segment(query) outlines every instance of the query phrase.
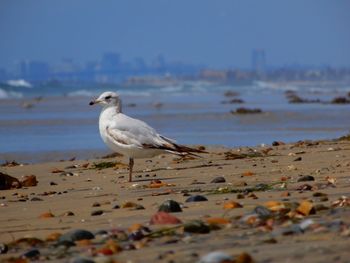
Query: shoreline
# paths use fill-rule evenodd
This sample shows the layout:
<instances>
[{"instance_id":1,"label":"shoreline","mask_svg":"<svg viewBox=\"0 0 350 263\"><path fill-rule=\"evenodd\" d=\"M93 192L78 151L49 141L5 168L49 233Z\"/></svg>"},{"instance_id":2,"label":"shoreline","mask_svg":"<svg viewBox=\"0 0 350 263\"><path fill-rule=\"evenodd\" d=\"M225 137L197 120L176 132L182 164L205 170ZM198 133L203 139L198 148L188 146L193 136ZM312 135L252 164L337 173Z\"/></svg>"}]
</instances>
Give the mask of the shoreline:
<instances>
[{"instance_id":1,"label":"shoreline","mask_svg":"<svg viewBox=\"0 0 350 263\"><path fill-rule=\"evenodd\" d=\"M122 157L107 159L96 159L41 163L21 166L1 167L0 171L20 179L26 175L35 175L38 182L36 186L0 191L0 243L8 244L9 252L0 255L0 260L8 263L10 258L17 258L33 248L39 250L36 260L62 262L83 257L98 262L103 258L109 262L196 262L211 251L222 251L235 257L244 252L249 254L256 262L301 262L346 262L350 255L345 245L350 236L350 182L349 178L350 160L350 140L326 141L302 141L290 144L274 143L278 146L229 148L208 147L209 153L198 159L183 159L170 155L163 155L150 159L139 159L135 161L134 183L125 182L127 177L126 160ZM150 220L157 212L160 205L170 198L181 204L182 212L170 214L183 222L176 225L166 225L150 224ZM60 235L75 229L83 229L94 234L94 239L75 241L60 254L62 248L56 246ZM202 228L207 229L205 235L187 227L194 220L200 220ZM202 195L209 201L203 202L186 202L189 196ZM34 246L20 239L26 237L36 238L41 241ZM258 207L263 207L266 218L254 213ZM175 226L176 232L158 232L165 227L171 229ZM134 230L141 236L135 239L131 234ZM151 232L140 230L140 224ZM243 207L237 209L232 206L236 203ZM226 204L232 201L231 206Z\"/></svg>"}]
</instances>

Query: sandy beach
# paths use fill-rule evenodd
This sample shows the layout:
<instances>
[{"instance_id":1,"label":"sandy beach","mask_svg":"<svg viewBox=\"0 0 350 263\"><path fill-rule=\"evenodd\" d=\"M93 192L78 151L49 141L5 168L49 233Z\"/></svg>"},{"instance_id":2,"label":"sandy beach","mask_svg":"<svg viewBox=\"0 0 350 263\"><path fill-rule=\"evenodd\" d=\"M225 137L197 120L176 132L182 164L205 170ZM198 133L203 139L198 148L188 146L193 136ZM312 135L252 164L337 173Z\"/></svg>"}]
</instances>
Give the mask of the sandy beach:
<instances>
[{"instance_id":1,"label":"sandy beach","mask_svg":"<svg viewBox=\"0 0 350 263\"><path fill-rule=\"evenodd\" d=\"M205 147L209 153L195 159L190 158L180 159L171 155L163 155L150 159L136 159L134 182L128 183L126 161L123 157L55 162L26 165L7 165L0 168L1 172L22 180L24 176L35 175L38 182L36 186L0 191L1 204L0 223L0 262L52 261L57 262L196 262L212 251L221 251L232 258L231 262L318 262L348 262L350 255L349 249L350 237L350 142L346 140L328 141L303 141L291 144L275 143L276 146L233 148ZM157 214L159 207L167 200L174 200L180 204L182 212ZM87 230L90 235L72 237L71 230ZM208 201L186 202L188 198L198 200L197 195L205 197ZM248 253L252 259L241 254Z\"/></svg>"}]
</instances>

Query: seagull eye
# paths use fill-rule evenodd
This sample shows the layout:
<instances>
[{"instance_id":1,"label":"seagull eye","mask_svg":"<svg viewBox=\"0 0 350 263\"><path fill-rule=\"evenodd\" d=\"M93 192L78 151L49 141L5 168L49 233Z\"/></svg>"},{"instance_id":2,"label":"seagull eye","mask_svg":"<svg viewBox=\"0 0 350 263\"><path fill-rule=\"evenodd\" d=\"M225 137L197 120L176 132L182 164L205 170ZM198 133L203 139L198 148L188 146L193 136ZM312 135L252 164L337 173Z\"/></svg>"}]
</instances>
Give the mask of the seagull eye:
<instances>
[{"instance_id":1,"label":"seagull eye","mask_svg":"<svg viewBox=\"0 0 350 263\"><path fill-rule=\"evenodd\" d=\"M113 96L110 95L108 96L106 96L105 99L107 100L111 98Z\"/></svg>"}]
</instances>

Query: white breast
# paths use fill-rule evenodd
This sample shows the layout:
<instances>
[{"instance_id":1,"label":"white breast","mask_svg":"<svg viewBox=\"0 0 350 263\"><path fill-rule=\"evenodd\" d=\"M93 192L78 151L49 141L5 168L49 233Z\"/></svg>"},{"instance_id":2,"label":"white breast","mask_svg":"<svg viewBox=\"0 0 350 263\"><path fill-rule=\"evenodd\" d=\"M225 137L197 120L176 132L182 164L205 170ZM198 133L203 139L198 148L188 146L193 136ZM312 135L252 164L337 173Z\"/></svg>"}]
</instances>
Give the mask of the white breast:
<instances>
[{"instance_id":1,"label":"white breast","mask_svg":"<svg viewBox=\"0 0 350 263\"><path fill-rule=\"evenodd\" d=\"M124 118L125 115L116 112L115 108L111 107L103 109L100 115L99 122L99 129L101 137L104 142L111 150L132 158L149 158L157 155L163 152L162 150L152 149L145 149L139 146L132 144L128 144L120 143L112 138L108 133L108 129L112 127L115 128L118 121L125 121Z\"/></svg>"}]
</instances>

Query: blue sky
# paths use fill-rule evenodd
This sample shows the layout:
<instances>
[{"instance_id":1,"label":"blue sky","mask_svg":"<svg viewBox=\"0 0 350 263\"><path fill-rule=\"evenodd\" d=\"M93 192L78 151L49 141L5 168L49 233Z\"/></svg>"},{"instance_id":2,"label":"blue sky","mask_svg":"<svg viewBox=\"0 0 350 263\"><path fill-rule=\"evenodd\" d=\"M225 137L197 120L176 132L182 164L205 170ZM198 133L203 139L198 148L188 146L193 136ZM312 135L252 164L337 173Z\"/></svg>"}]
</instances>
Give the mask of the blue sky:
<instances>
[{"instance_id":1,"label":"blue sky","mask_svg":"<svg viewBox=\"0 0 350 263\"><path fill-rule=\"evenodd\" d=\"M144 57L148 62L159 54L163 54L167 60L201 63L214 67L249 67L251 63L251 51L255 48L265 48L268 65L282 65L295 63L312 65L329 64L335 66L350 65L350 1L344 0L212 0L127 0L123 1L63 0L56 1L36 0L1 0L0 5L0 67L9 66L15 61L22 59L42 60L54 63L64 58L72 58L78 62L83 62L99 59L104 52L109 51L121 53L123 60L129 60L135 57Z\"/></svg>"}]
</instances>

